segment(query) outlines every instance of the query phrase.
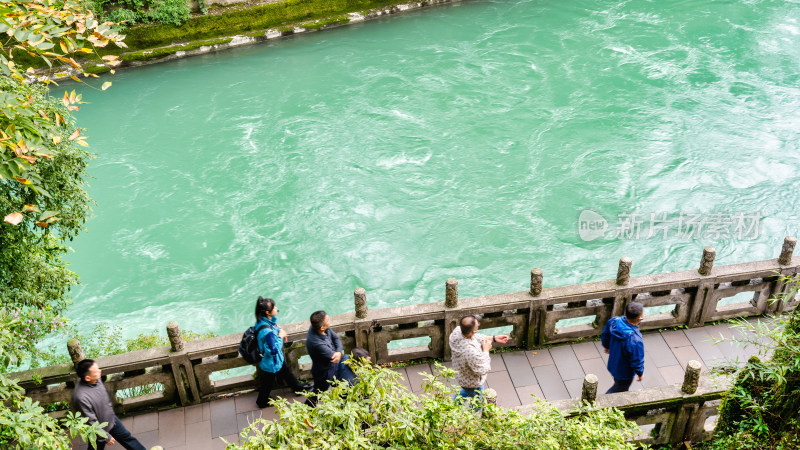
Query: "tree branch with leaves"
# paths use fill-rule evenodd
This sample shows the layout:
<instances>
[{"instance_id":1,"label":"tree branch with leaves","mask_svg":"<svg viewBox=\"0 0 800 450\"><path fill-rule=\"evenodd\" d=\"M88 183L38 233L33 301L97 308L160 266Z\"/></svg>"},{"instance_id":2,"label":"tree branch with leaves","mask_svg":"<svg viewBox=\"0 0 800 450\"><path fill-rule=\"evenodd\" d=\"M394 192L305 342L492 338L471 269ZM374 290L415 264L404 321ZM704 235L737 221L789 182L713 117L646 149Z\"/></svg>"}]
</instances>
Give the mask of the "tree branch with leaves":
<instances>
[{"instance_id":1,"label":"tree branch with leaves","mask_svg":"<svg viewBox=\"0 0 800 450\"><path fill-rule=\"evenodd\" d=\"M72 91L61 97L52 97L45 83L35 83L32 68L16 63L21 56L40 58L51 65L69 65L73 80L97 76L85 73L77 58L93 53L97 48L111 45L124 46L124 38L112 22L101 23L75 0L58 1L40 0L33 2L0 2L0 141L0 242L0 303L10 315L22 318L14 345L30 352L35 351L35 342L64 323L62 314L68 304L68 290L78 281L63 258L68 249L66 242L74 238L81 229L91 210L92 202L85 190L86 167L92 155L86 151L87 144L84 131L76 125L71 114L83 103L80 95ZM103 58L109 67L118 64L115 56Z\"/></svg>"},{"instance_id":2,"label":"tree branch with leaves","mask_svg":"<svg viewBox=\"0 0 800 450\"><path fill-rule=\"evenodd\" d=\"M67 112L42 108L35 100L35 95L18 87L33 80L33 69L16 63L14 56L21 54L41 59L49 65L69 66L71 70L56 76L69 76L80 83L80 77L94 77L98 75L86 73L76 58L80 56L95 53L95 49L113 44L125 48L124 36L120 34L115 24L110 22L99 23L91 13L74 0L59 1L42 0L35 2L5 2L0 5L0 39L0 70L15 86L5 83L0 94L0 180L20 184L40 198L52 198L51 190L59 188L35 169L39 161L60 158L63 141L88 147L81 129L72 128L69 112L78 110L82 99L74 92L65 94L61 101ZM35 219L37 225L45 228L57 221L58 211L45 212L35 203L10 204L7 200L3 206L4 222L18 226L27 215ZM116 66L119 62L116 56L108 55L101 58L109 66ZM112 84L106 81L101 88L105 89Z\"/></svg>"}]
</instances>

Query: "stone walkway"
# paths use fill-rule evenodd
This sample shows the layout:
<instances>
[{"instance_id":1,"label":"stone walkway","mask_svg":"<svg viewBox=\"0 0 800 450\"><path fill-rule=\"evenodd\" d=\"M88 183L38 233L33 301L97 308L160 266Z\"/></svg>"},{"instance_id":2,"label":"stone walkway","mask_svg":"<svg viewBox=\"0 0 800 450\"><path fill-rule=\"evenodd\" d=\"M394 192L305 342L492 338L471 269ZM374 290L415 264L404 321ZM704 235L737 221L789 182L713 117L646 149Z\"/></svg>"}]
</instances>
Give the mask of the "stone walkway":
<instances>
[{"instance_id":1,"label":"stone walkway","mask_svg":"<svg viewBox=\"0 0 800 450\"><path fill-rule=\"evenodd\" d=\"M604 392L614 383L605 366L608 356L604 353L599 340L554 346L548 349L516 351L492 354L492 370L488 376L487 385L498 392L498 405L509 407L532 403L535 397L548 400L555 400L579 397L584 376L590 372L599 378L598 393ZM261 416L266 419L276 418L273 408L258 409L255 403L255 392L192 406L122 418L122 422L148 449L158 444L166 450L191 450L224 449L225 445L221 438L231 442L237 441L239 432L254 418ZM631 390L681 383L687 362L693 359L701 361L704 373L711 367L727 360L746 361L757 349L740 347L728 342L715 344L714 338L730 338L741 332L725 324L690 329L644 332L645 360L645 374L642 382L634 381ZM430 363L392 369L402 374L404 384L414 392L421 392L422 372L432 372ZM279 389L275 394L300 401L304 398ZM87 446L81 442L72 448L83 450Z\"/></svg>"}]
</instances>

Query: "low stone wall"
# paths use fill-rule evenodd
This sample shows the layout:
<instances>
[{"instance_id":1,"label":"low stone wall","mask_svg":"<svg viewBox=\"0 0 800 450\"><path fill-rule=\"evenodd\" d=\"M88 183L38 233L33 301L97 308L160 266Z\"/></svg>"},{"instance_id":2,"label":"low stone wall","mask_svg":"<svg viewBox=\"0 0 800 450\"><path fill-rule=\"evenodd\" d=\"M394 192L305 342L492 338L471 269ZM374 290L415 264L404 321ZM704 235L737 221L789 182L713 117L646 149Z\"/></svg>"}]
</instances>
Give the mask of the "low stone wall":
<instances>
[{"instance_id":1,"label":"low stone wall","mask_svg":"<svg viewBox=\"0 0 800 450\"><path fill-rule=\"evenodd\" d=\"M613 407L621 410L627 419L636 423L643 431L633 440L638 443L653 445L677 444L688 441L697 442L708 440L712 436L721 400L731 385L732 380L728 377L700 378L701 364L696 361L690 361L687 366L684 383L620 393L604 395L598 398L591 395L587 396L587 391L596 393L597 379L592 375L587 375L584 381L584 398L550 402L569 417L577 415L577 408L584 399L595 402L596 406L603 408ZM514 408L523 413L531 413L536 406L527 405Z\"/></svg>"},{"instance_id":2,"label":"low stone wall","mask_svg":"<svg viewBox=\"0 0 800 450\"><path fill-rule=\"evenodd\" d=\"M511 326L509 342L503 346L534 348L549 344L599 336L606 320L622 313L630 301L642 302L646 308L672 306L668 313L646 314L639 327L643 330L682 326L695 327L723 319L779 313L797 306L798 300L780 277L798 277L800 258L792 258L795 238L787 237L778 259L714 267L714 248L706 248L701 258L700 269L630 278L631 259L621 258L616 279L547 289L542 288L543 271L532 269L530 291L459 299L457 280L451 279L445 282L445 301L373 310L367 310L366 292L359 288L354 293L355 311L331 317L332 328L339 333L346 351L358 346L368 349L378 364L423 358L450 358L447 337L465 314L483 315L482 329ZM219 396L256 388L252 375L212 380L212 373L249 365L237 354L241 333L183 343L178 324L173 322L167 327L172 345L97 359L106 377L105 384L117 410L121 413L173 405L189 405L213 399ZM15 373L28 397L43 403L69 402L76 375L71 363ZM285 347L286 359L294 372L303 377L309 377L308 366L300 364L300 358L306 354L305 339L308 322L285 324L289 342ZM123 399L117 398L116 391L160 382L164 389L158 393ZM619 397L638 403L625 406L633 414L651 404L649 411L663 407L638 397ZM415 338L430 338L428 345L390 349L390 342ZM557 326L561 320L590 317L592 324L566 327ZM68 344L74 362L84 358L78 342ZM682 413L673 407L667 416L644 415L655 423ZM721 306L719 301L733 296L745 297L742 302ZM662 398L672 392L667 388L658 388ZM719 398L718 394L710 395L707 400ZM599 403L611 401L604 397Z\"/></svg>"}]
</instances>

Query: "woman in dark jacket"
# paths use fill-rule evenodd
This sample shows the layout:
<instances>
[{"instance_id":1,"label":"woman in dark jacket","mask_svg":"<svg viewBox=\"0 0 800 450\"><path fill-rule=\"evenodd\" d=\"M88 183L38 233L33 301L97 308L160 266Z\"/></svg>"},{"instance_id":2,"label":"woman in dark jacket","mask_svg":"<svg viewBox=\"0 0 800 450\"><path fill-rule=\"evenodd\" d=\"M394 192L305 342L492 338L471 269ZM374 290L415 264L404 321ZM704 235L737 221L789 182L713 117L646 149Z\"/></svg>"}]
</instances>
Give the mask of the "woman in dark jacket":
<instances>
[{"instance_id":1,"label":"woman in dark jacket","mask_svg":"<svg viewBox=\"0 0 800 450\"><path fill-rule=\"evenodd\" d=\"M270 393L275 384L276 379L280 379L296 393L308 390L310 385L301 384L291 371L286 363L283 351L283 347L287 334L277 324L277 315L279 311L272 299L259 296L255 310L258 347L263 359L256 365L258 374L259 384L258 396L256 401L259 408L264 408L268 406Z\"/></svg>"}]
</instances>

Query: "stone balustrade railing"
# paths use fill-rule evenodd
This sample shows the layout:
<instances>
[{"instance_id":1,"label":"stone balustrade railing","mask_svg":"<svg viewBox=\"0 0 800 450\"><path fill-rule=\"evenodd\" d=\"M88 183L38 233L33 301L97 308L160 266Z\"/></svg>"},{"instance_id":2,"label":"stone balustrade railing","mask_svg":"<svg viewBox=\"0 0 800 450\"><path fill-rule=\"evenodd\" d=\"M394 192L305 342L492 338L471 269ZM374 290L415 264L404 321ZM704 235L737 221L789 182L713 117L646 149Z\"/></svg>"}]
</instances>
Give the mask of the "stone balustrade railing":
<instances>
[{"instance_id":1,"label":"stone balustrade railing","mask_svg":"<svg viewBox=\"0 0 800 450\"><path fill-rule=\"evenodd\" d=\"M577 407L584 401L594 402L596 406L603 408L614 407L624 412L626 418L640 426L642 433L633 440L637 443L655 445L677 444L685 442L700 442L710 438L714 429L721 399L730 386L731 378L722 376L700 378L701 363L692 359L687 365L683 384L678 384L613 394L596 397L598 378L591 374L585 376L581 398L555 401L551 403L569 417L578 415ZM532 413L536 409L536 405L526 405L514 408L523 413Z\"/></svg>"},{"instance_id":2,"label":"stone balustrade railing","mask_svg":"<svg viewBox=\"0 0 800 450\"><path fill-rule=\"evenodd\" d=\"M542 269L532 269L530 291L459 299L457 280L449 278L445 285L445 301L373 310L367 310L366 293L361 287L354 292L355 312L331 316L332 328L339 333L346 351L358 346L368 349L378 364L423 358L450 358L447 337L464 314L482 315L481 328L510 327L510 340L505 346L535 348L550 344L598 336L608 318L622 314L626 305L633 300L644 304L646 314L639 327L643 330L682 326L694 327L723 319L778 313L795 307L798 301L780 277L796 277L800 266L800 257L792 258L796 239L788 236L777 259L714 267L715 250L710 247L704 249L699 269L635 277L630 277L631 259L621 258L616 279L544 289ZM214 373L248 365L236 352L241 333L182 343L177 323L171 322L167 329L172 345L96 359L106 376L105 384L119 413L175 405L188 405L210 400L218 396L256 388L252 374L216 379ZM15 373L26 395L45 404L70 401L75 375L72 363ZM305 352L306 321L284 325L289 343L285 346L286 358L293 370L302 377L308 377L308 366L299 362ZM158 392L129 398L118 398L117 391L159 384ZM416 338L429 338L427 345L391 349L390 342ZM78 342L69 341L69 352L75 362L84 357ZM559 327L560 321L584 317L590 324ZM736 295L736 303L720 302ZM655 306L662 312L649 314Z\"/></svg>"}]
</instances>

